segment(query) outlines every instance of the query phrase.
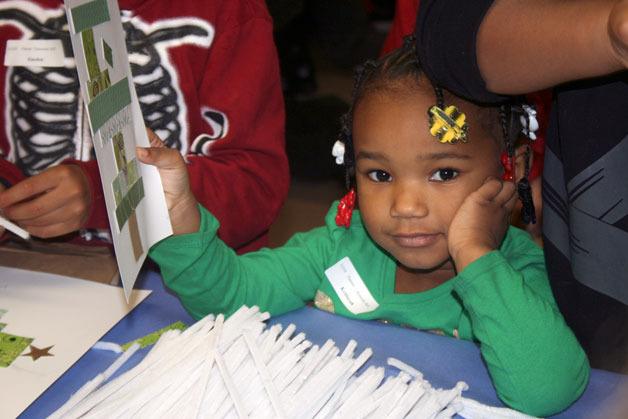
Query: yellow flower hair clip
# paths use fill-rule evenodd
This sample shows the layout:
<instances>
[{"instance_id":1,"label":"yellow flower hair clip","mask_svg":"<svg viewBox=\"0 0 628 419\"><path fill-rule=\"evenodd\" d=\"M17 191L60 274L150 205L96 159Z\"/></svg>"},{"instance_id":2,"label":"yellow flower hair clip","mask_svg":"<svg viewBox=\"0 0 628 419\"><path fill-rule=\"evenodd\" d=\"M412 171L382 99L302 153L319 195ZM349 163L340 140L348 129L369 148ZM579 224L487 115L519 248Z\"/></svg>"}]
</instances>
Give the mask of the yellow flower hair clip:
<instances>
[{"instance_id":1,"label":"yellow flower hair clip","mask_svg":"<svg viewBox=\"0 0 628 419\"><path fill-rule=\"evenodd\" d=\"M430 108L428 112L430 119L430 134L437 138L442 143L449 143L453 144L459 142L468 142L468 126L466 122L466 115L453 105L447 106L444 110L440 107L435 105Z\"/></svg>"}]
</instances>

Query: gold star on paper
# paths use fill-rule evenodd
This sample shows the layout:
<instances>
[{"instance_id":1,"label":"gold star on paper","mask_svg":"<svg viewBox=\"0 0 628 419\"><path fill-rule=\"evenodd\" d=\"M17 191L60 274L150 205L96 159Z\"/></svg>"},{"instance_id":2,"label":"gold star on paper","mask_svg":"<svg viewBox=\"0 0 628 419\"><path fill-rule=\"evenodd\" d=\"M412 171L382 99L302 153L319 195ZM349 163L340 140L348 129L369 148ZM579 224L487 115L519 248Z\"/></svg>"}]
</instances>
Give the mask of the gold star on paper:
<instances>
[{"instance_id":1,"label":"gold star on paper","mask_svg":"<svg viewBox=\"0 0 628 419\"><path fill-rule=\"evenodd\" d=\"M35 361L41 357L45 357L47 356L51 357L55 355L48 352L53 348L54 345L41 349L36 347L32 345L28 345L30 346L30 352L26 354L22 355L23 356L31 356L33 360L34 361Z\"/></svg>"}]
</instances>

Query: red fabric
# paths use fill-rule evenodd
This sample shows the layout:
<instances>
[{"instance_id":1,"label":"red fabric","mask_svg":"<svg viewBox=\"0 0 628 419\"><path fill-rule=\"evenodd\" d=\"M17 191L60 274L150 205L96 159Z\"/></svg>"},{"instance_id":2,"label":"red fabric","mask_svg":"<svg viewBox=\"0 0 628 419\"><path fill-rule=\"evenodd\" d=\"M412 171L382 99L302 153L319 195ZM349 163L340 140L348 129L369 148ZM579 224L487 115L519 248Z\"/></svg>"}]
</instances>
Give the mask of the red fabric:
<instances>
[{"instance_id":1,"label":"red fabric","mask_svg":"<svg viewBox=\"0 0 628 419\"><path fill-rule=\"evenodd\" d=\"M87 225L89 228L100 229L108 229L109 227L108 219L102 185L96 160L84 161L80 161L71 159L63 162L63 164L74 164L80 167L87 178L90 186L91 202L90 212L88 218Z\"/></svg>"},{"instance_id":2,"label":"red fabric","mask_svg":"<svg viewBox=\"0 0 628 419\"><path fill-rule=\"evenodd\" d=\"M24 179L24 176L18 168L14 165L6 160L0 158L0 176L5 180L11 185L12 185ZM5 230L0 236L0 243L5 242L9 237Z\"/></svg>"},{"instance_id":3,"label":"red fabric","mask_svg":"<svg viewBox=\"0 0 628 419\"><path fill-rule=\"evenodd\" d=\"M272 37L272 22L263 1L227 0L200 3L194 0L167 1L163 0L120 0L120 10L128 10L145 24L153 27L177 25L193 16L209 23L214 32L209 48L188 41L167 47L167 53L187 111L187 136L183 139L186 154L195 138L201 134L215 135L211 126L202 115L202 109L211 108L225 114L228 120L228 130L223 138L217 138L206 150L206 155L189 156L189 170L193 192L199 201L221 221L219 235L226 243L240 251L253 250L266 244L268 228L277 215L287 194L289 183L288 164L284 149L284 109L277 56ZM97 166L94 162L79 162L73 159L72 164L79 164L88 176L92 189L93 205L86 228L99 228L108 225ZM62 2L57 0L22 1L19 7L42 21L61 12ZM0 15L0 57L4 56L6 39L28 38L18 26ZM14 144L9 139L8 128L0 131L0 149L14 162ZM0 88L6 93L6 67L0 67ZM5 110L0 112L0 126L6 127ZM10 5L0 3L0 13ZM65 156L72 159L78 156Z\"/></svg>"},{"instance_id":4,"label":"red fabric","mask_svg":"<svg viewBox=\"0 0 628 419\"><path fill-rule=\"evenodd\" d=\"M403 38L408 35L410 35L414 32L419 4L419 0L396 0L395 9L395 14L392 26L385 40L382 48L380 54L383 55L399 47L403 44Z\"/></svg>"},{"instance_id":5,"label":"red fabric","mask_svg":"<svg viewBox=\"0 0 628 419\"><path fill-rule=\"evenodd\" d=\"M0 177L9 182L9 184L13 185L18 182L25 178L24 174L13 164L6 160L0 157Z\"/></svg>"}]
</instances>

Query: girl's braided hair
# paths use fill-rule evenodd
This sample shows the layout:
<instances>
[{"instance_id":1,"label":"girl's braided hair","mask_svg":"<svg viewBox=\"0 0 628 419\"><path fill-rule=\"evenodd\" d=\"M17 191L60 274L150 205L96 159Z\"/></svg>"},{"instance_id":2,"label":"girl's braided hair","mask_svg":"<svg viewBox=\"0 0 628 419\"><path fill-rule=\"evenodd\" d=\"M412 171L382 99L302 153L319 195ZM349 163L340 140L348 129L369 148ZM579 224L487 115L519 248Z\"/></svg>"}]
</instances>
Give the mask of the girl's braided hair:
<instances>
[{"instance_id":1,"label":"girl's braided hair","mask_svg":"<svg viewBox=\"0 0 628 419\"><path fill-rule=\"evenodd\" d=\"M341 117L341 126L338 139L344 146L343 160L345 168L345 182L348 190L355 186L355 167L352 132L353 114L358 104L367 93L388 88L403 81L411 80L415 81L418 88L421 79L427 80L421 68L415 49L415 40L413 36L409 36L404 39L403 46L377 60L369 60L355 69L352 103L348 112ZM510 157L514 156L515 144L522 129L519 117L523 112L521 106L509 103L499 106L478 106L486 110L486 120L477 122L487 126L489 132L494 131L498 126L498 121L502 132L496 133L496 137L502 136L504 147ZM527 179L529 169L526 163L526 172L523 180L518 187L520 198L524 205L523 219L527 222L535 222L534 209ZM439 86L434 86L437 105L443 109L445 100L443 91Z\"/></svg>"},{"instance_id":2,"label":"girl's braided hair","mask_svg":"<svg viewBox=\"0 0 628 419\"><path fill-rule=\"evenodd\" d=\"M414 48L414 37L410 36L405 38L402 47L377 60L369 60L355 69L352 102L349 110L341 118L341 126L338 139L345 147L344 155L345 175L345 182L348 189L355 186L355 167L352 134L353 112L366 93L385 88L393 83L410 77L415 79L418 85L419 79L422 73Z\"/></svg>"}]
</instances>

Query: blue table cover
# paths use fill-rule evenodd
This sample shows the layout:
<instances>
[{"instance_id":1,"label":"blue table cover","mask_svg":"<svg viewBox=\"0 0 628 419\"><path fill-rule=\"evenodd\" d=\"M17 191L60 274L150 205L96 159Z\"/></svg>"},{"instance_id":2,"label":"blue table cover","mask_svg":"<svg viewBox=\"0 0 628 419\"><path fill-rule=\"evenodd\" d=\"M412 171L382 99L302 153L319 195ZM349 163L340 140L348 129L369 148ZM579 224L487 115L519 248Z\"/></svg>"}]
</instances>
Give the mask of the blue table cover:
<instances>
[{"instance_id":1,"label":"blue table cover","mask_svg":"<svg viewBox=\"0 0 628 419\"><path fill-rule=\"evenodd\" d=\"M504 406L497 397L479 350L476 344L434 334L371 321L359 321L338 316L309 307L301 309L270 319L269 324L279 323L285 326L294 322L298 332L304 332L308 340L321 345L328 339L333 339L341 351L351 338L358 342L356 353L367 347L372 347L374 354L367 365L385 366L388 374L397 374L396 369L386 366L386 359L392 357L399 359L421 371L434 387L451 388L459 381L465 381L470 387L463 395L489 405ZM191 325L194 321L185 311L175 296L165 289L158 273L146 270L139 278L135 288L152 289L153 293L106 334L101 340L123 344L144 336L179 320ZM107 350L91 349L23 412L20 418L43 418L55 411L76 391L86 382L108 367L119 355ZM588 387L582 397L567 410L553 417L560 418L583 418L598 417L601 408L613 399L618 388L628 388L628 376L593 369ZM149 347L138 351L117 374L121 373L138 364L150 349Z\"/></svg>"}]
</instances>

